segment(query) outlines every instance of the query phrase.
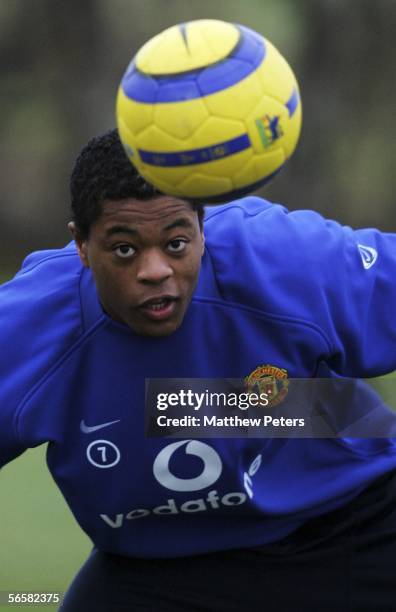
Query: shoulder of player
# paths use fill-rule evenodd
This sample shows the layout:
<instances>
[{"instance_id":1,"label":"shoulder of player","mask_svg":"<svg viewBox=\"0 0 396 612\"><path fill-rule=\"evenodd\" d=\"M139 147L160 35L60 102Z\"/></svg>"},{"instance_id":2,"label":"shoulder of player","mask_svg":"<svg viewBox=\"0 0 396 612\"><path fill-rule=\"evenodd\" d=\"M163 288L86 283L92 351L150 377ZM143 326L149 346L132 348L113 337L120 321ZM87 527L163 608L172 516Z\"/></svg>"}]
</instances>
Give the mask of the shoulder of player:
<instances>
[{"instance_id":1,"label":"shoulder of player","mask_svg":"<svg viewBox=\"0 0 396 612\"><path fill-rule=\"evenodd\" d=\"M0 287L0 320L1 334L23 336L32 340L38 337L52 337L56 335L59 339L63 336L74 339L83 333L82 317L79 290L80 279L83 269L77 253L72 243L63 249L34 252L25 259L21 268L14 278Z\"/></svg>"},{"instance_id":2,"label":"shoulder of player","mask_svg":"<svg viewBox=\"0 0 396 612\"><path fill-rule=\"evenodd\" d=\"M278 273L283 269L288 272L297 271L302 272L300 266L305 263L308 271L310 264L317 264L319 260L327 260L335 253L342 255L341 249L345 246L347 235L353 233L352 229L343 227L337 222L325 219L317 212L310 210L289 211L286 207L256 197L247 197L229 204L206 209L205 232L206 244L214 260L220 263L223 257L229 261L238 260L239 267L244 265L250 267L256 263L262 271L269 271L270 266L276 267Z\"/></svg>"},{"instance_id":3,"label":"shoulder of player","mask_svg":"<svg viewBox=\"0 0 396 612\"><path fill-rule=\"evenodd\" d=\"M0 287L0 344L2 348L2 354L0 358L0 378L7 383L2 386L0 392L0 403L10 411L15 409L30 390L55 364L85 337L86 332L83 322L79 287L82 267L76 252L70 245L64 249L34 253L27 257L21 269L13 279Z\"/></svg>"},{"instance_id":4,"label":"shoulder of player","mask_svg":"<svg viewBox=\"0 0 396 612\"><path fill-rule=\"evenodd\" d=\"M289 244L290 236L296 239L300 237L304 238L304 243L308 245L320 238L320 234L331 232L343 228L337 222L325 219L319 213L312 210L299 210L291 211L284 206L255 196L251 196L222 205L205 207L205 234L208 241L217 241L228 235L229 239L225 243L232 247L235 241L245 240L253 242L257 237L263 245L264 236L271 244Z\"/></svg>"},{"instance_id":5,"label":"shoulder of player","mask_svg":"<svg viewBox=\"0 0 396 612\"><path fill-rule=\"evenodd\" d=\"M35 251L26 256L19 271L14 278L18 278L32 273L41 274L50 274L56 268L59 270L70 271L81 268L79 264L79 259L74 241L70 241L65 247L58 249L51 249Z\"/></svg>"},{"instance_id":6,"label":"shoulder of player","mask_svg":"<svg viewBox=\"0 0 396 612\"><path fill-rule=\"evenodd\" d=\"M359 254L347 238L353 231L323 217L314 211L304 210L290 212L282 206L254 197L249 197L217 208L209 209L205 226L206 245L219 291L225 300L247 305L269 313L285 315L296 315L312 318L312 308L307 306L318 296L326 294L336 281L335 270L337 266L341 270L345 264L347 253L359 263Z\"/></svg>"}]
</instances>

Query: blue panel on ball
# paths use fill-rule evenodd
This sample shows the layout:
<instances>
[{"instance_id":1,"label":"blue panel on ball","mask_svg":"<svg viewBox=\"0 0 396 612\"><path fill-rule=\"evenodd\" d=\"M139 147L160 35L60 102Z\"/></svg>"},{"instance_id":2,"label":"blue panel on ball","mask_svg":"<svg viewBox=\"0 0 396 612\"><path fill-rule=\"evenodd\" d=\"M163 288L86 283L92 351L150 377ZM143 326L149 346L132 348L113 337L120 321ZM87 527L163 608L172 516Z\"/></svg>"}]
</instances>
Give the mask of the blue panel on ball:
<instances>
[{"instance_id":1,"label":"blue panel on ball","mask_svg":"<svg viewBox=\"0 0 396 612\"><path fill-rule=\"evenodd\" d=\"M134 62L129 68L127 73L122 82L124 88L124 92L128 95L125 89L124 85L124 81L128 81L128 88L132 91L141 91L142 97L143 95L146 99L150 99L154 104L157 100L159 88L159 85L156 79L149 76L144 76L143 80L141 74L137 71ZM136 99L131 96L127 96L132 99Z\"/></svg>"},{"instance_id":2,"label":"blue panel on ball","mask_svg":"<svg viewBox=\"0 0 396 612\"><path fill-rule=\"evenodd\" d=\"M299 101L299 97L298 93L296 89L294 89L291 96L285 105L288 109L289 113L289 116L292 117L294 113L298 106Z\"/></svg>"},{"instance_id":3,"label":"blue panel on ball","mask_svg":"<svg viewBox=\"0 0 396 612\"><path fill-rule=\"evenodd\" d=\"M236 75L238 75L238 81L247 76L252 72L252 65L245 61L230 57L227 61L227 70L224 69L224 64L220 63L204 70L197 78L197 83L202 96L206 96L216 92L233 86L236 82Z\"/></svg>"},{"instance_id":4,"label":"blue panel on ball","mask_svg":"<svg viewBox=\"0 0 396 612\"><path fill-rule=\"evenodd\" d=\"M210 66L196 70L169 76L149 76L139 71L134 62L130 65L121 82L122 89L127 97L137 102L153 104L159 101L171 103L194 99L221 91L239 82L257 69L266 56L266 49L265 40L255 32L243 26L238 26L241 37L239 42L228 57ZM166 94L158 93L153 88L153 81L159 86L161 91L162 87L166 88ZM195 80L199 83L199 88L193 89L190 83Z\"/></svg>"},{"instance_id":5,"label":"blue panel on ball","mask_svg":"<svg viewBox=\"0 0 396 612\"><path fill-rule=\"evenodd\" d=\"M173 102L174 98L174 80L170 78L162 80L158 85L158 94L156 102L159 103ZM195 80L190 77L189 79L186 78L183 84L183 89L180 93L179 101L185 101L198 98L200 97L200 91L198 86Z\"/></svg>"},{"instance_id":6,"label":"blue panel on ball","mask_svg":"<svg viewBox=\"0 0 396 612\"><path fill-rule=\"evenodd\" d=\"M139 149L138 151L142 161L149 165L160 167L174 167L187 166L219 160L244 150L250 147L251 143L247 133L235 138L207 147L177 152L156 152Z\"/></svg>"}]
</instances>

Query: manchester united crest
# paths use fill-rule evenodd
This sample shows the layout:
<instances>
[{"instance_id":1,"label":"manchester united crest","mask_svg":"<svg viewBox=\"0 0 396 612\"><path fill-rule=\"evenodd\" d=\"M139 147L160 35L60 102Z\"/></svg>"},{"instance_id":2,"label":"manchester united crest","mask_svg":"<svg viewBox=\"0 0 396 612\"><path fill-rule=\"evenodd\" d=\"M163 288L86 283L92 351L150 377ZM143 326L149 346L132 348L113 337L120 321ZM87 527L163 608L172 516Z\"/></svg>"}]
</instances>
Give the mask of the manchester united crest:
<instances>
[{"instance_id":1,"label":"manchester united crest","mask_svg":"<svg viewBox=\"0 0 396 612\"><path fill-rule=\"evenodd\" d=\"M268 399L268 406L274 406L282 402L288 392L289 381L286 369L276 367L268 364L257 367L250 375L245 378L246 390L251 393L254 392L258 394L263 393L267 395Z\"/></svg>"}]
</instances>

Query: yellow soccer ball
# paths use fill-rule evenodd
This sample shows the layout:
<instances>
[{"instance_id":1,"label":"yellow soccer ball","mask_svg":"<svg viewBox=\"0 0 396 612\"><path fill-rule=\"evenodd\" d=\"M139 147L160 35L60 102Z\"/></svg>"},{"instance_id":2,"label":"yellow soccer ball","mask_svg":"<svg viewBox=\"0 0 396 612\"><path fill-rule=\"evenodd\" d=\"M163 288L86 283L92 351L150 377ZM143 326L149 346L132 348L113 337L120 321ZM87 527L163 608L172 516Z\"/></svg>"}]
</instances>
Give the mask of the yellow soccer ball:
<instances>
[{"instance_id":1,"label":"yellow soccer ball","mask_svg":"<svg viewBox=\"0 0 396 612\"><path fill-rule=\"evenodd\" d=\"M217 20L199 20L171 27L148 41L132 60L122 79L117 96L116 115L119 134L128 156L140 173L163 193L208 202L224 201L253 191L268 181L278 172L295 149L301 129L301 102L297 81L288 63L270 42L249 28Z\"/></svg>"}]
</instances>

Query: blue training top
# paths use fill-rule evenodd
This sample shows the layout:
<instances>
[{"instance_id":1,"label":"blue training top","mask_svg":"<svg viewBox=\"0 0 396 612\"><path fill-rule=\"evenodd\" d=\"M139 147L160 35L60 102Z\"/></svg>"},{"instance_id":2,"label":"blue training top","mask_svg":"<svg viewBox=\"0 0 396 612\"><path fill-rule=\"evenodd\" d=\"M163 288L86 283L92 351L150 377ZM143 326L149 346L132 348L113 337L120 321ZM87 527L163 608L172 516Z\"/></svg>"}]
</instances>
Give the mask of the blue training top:
<instances>
[{"instance_id":1,"label":"blue training top","mask_svg":"<svg viewBox=\"0 0 396 612\"><path fill-rule=\"evenodd\" d=\"M315 377L324 364L342 376L366 377L384 374L396 368L396 327L393 321L396 303L396 236L371 229L353 231L310 211L291 212L253 196L208 210L205 226L206 248L198 285L182 325L172 336L156 338L135 335L128 327L109 318L101 309L90 269L83 268L72 242L65 249L32 253L14 279L0 288L0 466L29 448L48 441L47 462L53 476L81 527L100 550L136 557L172 557L225 549L256 546L283 538L310 518L343 505L378 476L396 467L396 445L392 439L226 439L176 440L144 438L145 378L243 378L263 363L286 369L290 377Z\"/></svg>"}]
</instances>

